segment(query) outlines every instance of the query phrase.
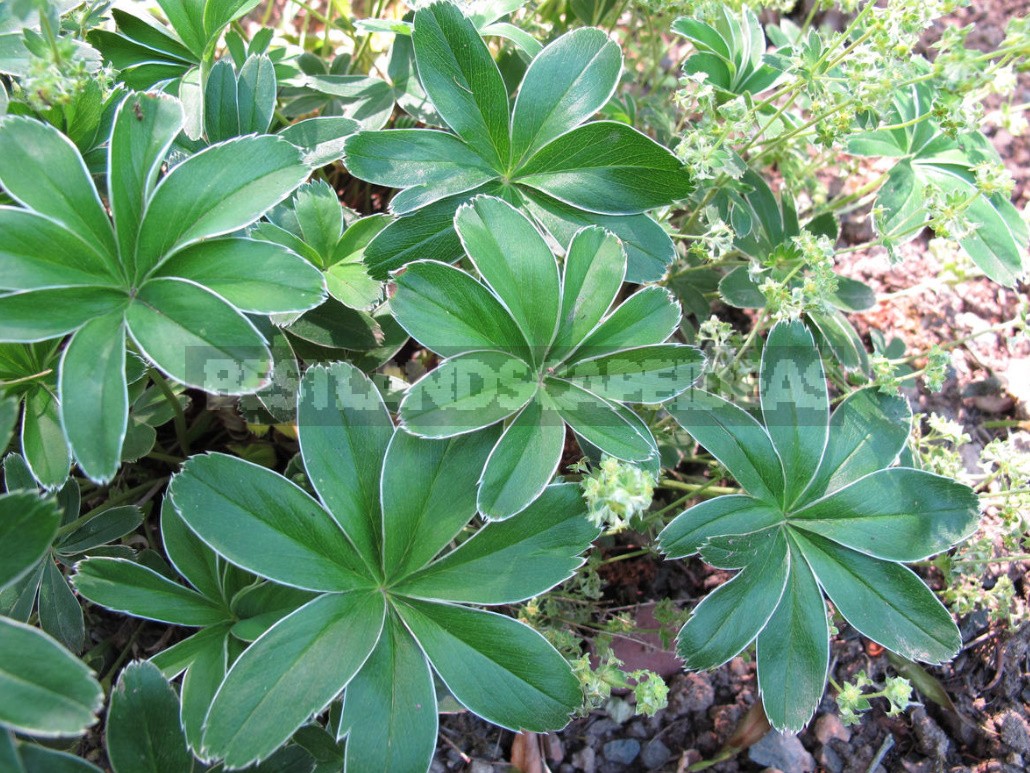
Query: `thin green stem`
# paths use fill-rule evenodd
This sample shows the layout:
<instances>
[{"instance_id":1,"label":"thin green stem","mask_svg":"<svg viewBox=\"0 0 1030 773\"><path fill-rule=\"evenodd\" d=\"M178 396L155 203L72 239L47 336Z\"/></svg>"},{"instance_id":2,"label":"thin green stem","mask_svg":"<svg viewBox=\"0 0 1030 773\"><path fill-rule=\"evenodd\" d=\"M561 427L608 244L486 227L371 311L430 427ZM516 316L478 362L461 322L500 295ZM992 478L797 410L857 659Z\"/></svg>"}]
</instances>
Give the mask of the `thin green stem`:
<instances>
[{"instance_id":1,"label":"thin green stem","mask_svg":"<svg viewBox=\"0 0 1030 773\"><path fill-rule=\"evenodd\" d=\"M149 371L151 378L173 410L173 419L176 436L182 454L187 458L190 454L190 445L185 416L181 402L163 375L153 367Z\"/></svg>"}]
</instances>

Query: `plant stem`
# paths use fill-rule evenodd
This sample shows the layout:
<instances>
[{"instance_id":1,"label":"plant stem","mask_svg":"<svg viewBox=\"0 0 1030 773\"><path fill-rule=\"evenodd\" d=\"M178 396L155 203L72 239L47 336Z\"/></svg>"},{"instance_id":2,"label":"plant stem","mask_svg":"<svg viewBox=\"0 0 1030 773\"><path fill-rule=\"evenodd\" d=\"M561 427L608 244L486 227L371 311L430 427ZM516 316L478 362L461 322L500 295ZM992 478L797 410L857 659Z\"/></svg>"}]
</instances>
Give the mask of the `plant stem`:
<instances>
[{"instance_id":1,"label":"plant stem","mask_svg":"<svg viewBox=\"0 0 1030 773\"><path fill-rule=\"evenodd\" d=\"M151 378L158 387L174 412L173 419L177 440L181 451L185 458L190 456L190 446L185 417L182 405L177 395L173 391L164 376L154 368L150 368L149 373Z\"/></svg>"},{"instance_id":2,"label":"plant stem","mask_svg":"<svg viewBox=\"0 0 1030 773\"><path fill-rule=\"evenodd\" d=\"M740 488L735 488L718 486L714 486L709 483L701 484L686 483L674 480L664 480L657 485L662 488L691 492L694 496L701 492L717 496L740 493Z\"/></svg>"}]
</instances>

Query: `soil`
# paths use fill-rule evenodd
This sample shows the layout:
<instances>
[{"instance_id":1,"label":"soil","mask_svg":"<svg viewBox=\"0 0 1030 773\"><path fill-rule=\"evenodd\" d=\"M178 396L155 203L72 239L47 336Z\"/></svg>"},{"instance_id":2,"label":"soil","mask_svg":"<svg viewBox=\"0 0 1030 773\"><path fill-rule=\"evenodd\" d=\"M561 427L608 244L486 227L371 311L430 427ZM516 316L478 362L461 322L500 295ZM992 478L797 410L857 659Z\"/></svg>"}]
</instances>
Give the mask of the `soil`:
<instances>
[{"instance_id":1,"label":"soil","mask_svg":"<svg viewBox=\"0 0 1030 773\"><path fill-rule=\"evenodd\" d=\"M923 705L891 718L883 705L875 705L857 726L844 727L829 689L808 728L794 738L768 731L749 712L757 697L755 665L743 656L710 673L682 673L656 643L620 648L621 656L669 675L668 707L652 718L634 715L625 720L619 706L578 718L558 734L514 736L463 713L444 717L432 770L483 773L521 769L529 773L617 773L650 770L681 773L702 768L719 773L738 771L856 773L959 773L1020 773L1030 768L1030 623L1013 632L980 613L958 620L965 644L953 663L926 669L944 688L954 705L950 709L923 697ZM946 286L934 281L944 268L925 235L901 248L902 261L893 265L882 253L855 253L838 266L841 273L871 284L882 302L851 319L868 344L870 328L902 339L910 351L923 351L1013 317L1028 288L1005 289L981 277ZM981 447L1006 431L984 428L985 421L1030 419L1030 338L987 334L954 349L948 378L941 392L931 393L920 383L905 392L915 412L935 412L960 423L973 440L962 456L973 474ZM620 571L606 575L606 600L613 605L642 604L669 597L686 609L729 576L695 561L661 563L645 557L615 564ZM876 682L896 673L883 650L845 625L832 642L830 675L841 684L863 669ZM968 44L986 51L1000 44L1007 20L1027 14L1028 0L989 0L958 11L941 24L975 25ZM1020 210L1030 202L1030 139L995 130L987 132L1015 179L1014 202ZM983 579L987 588L1002 571L1011 577L1025 612L1030 596L1026 562L997 565ZM844 240L855 244L868 238L866 213L859 212L844 227ZM753 745L717 763L729 740L744 731ZM1030 101L1030 74L1021 74L1016 102ZM926 33L924 51L940 34L940 25ZM984 529L993 528L993 512L984 514ZM940 580L932 573L923 573L932 586ZM633 703L632 694L618 699Z\"/></svg>"}]
</instances>

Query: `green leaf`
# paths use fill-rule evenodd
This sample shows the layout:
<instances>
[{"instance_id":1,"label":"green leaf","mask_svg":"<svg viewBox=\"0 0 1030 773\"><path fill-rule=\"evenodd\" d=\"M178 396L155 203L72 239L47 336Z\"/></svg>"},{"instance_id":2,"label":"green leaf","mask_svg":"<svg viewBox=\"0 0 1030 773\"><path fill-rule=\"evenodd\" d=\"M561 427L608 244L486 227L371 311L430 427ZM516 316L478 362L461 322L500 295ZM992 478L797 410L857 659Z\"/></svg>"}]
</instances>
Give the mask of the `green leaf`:
<instances>
[{"instance_id":1,"label":"green leaf","mask_svg":"<svg viewBox=\"0 0 1030 773\"><path fill-rule=\"evenodd\" d=\"M622 69L622 54L619 46L600 30L585 28L569 32L551 43L533 59L522 81L513 111L512 126L512 158L516 165L551 141L590 117L606 104L614 92Z\"/></svg>"},{"instance_id":2,"label":"green leaf","mask_svg":"<svg viewBox=\"0 0 1030 773\"><path fill-rule=\"evenodd\" d=\"M614 310L587 336L575 350L574 360L591 358L625 349L650 346L664 342L678 328L682 311L669 290L653 285L636 292Z\"/></svg>"},{"instance_id":3,"label":"green leaf","mask_svg":"<svg viewBox=\"0 0 1030 773\"><path fill-rule=\"evenodd\" d=\"M288 330L292 336L328 349L345 349L360 351L372 350L382 345L384 338L384 334L379 324L373 316L368 313L349 308L333 298L329 298L319 306L307 312L297 320L290 324ZM298 353L303 354L303 350L298 347Z\"/></svg>"},{"instance_id":4,"label":"green leaf","mask_svg":"<svg viewBox=\"0 0 1030 773\"><path fill-rule=\"evenodd\" d=\"M53 501L40 499L35 492L17 492L0 495L0 588L7 586L24 577L44 556L56 534L60 523L60 513Z\"/></svg>"},{"instance_id":5,"label":"green leaf","mask_svg":"<svg viewBox=\"0 0 1030 773\"><path fill-rule=\"evenodd\" d=\"M335 162L343 156L346 139L358 130L359 124L352 119L340 116L317 116L299 121L278 132L279 136L304 151L304 162L312 169Z\"/></svg>"},{"instance_id":6,"label":"green leaf","mask_svg":"<svg viewBox=\"0 0 1030 773\"><path fill-rule=\"evenodd\" d=\"M869 371L868 357L862 341L843 313L836 309L826 312L809 311L806 315L821 337L821 344L824 343L845 369Z\"/></svg>"},{"instance_id":7,"label":"green leaf","mask_svg":"<svg viewBox=\"0 0 1030 773\"><path fill-rule=\"evenodd\" d=\"M0 690L6 698L0 702L0 724L18 732L47 737L78 736L95 723L103 701L103 692L88 667L47 635L27 625L0 616Z\"/></svg>"},{"instance_id":8,"label":"green leaf","mask_svg":"<svg viewBox=\"0 0 1030 773\"><path fill-rule=\"evenodd\" d=\"M38 592L45 566L41 560L36 564L20 579L0 591L0 614L21 622L27 622L35 609L38 596Z\"/></svg>"},{"instance_id":9,"label":"green leaf","mask_svg":"<svg viewBox=\"0 0 1030 773\"><path fill-rule=\"evenodd\" d=\"M188 746L198 754L202 746L203 723L219 686L224 679L228 666L228 651L229 641L228 624L203 629L194 636L201 643L182 680L180 719Z\"/></svg>"},{"instance_id":10,"label":"green leaf","mask_svg":"<svg viewBox=\"0 0 1030 773\"><path fill-rule=\"evenodd\" d=\"M239 118L238 134L256 133L261 135L268 131L275 111L277 83L272 61L266 55L250 55L239 70L237 85L237 102Z\"/></svg>"},{"instance_id":11,"label":"green leaf","mask_svg":"<svg viewBox=\"0 0 1030 773\"><path fill-rule=\"evenodd\" d=\"M632 215L685 198L693 188L678 159L666 149L631 127L618 122L598 121L573 129L544 146L517 171L517 181L543 192L564 203L592 212L613 215Z\"/></svg>"},{"instance_id":12,"label":"green leaf","mask_svg":"<svg viewBox=\"0 0 1030 773\"><path fill-rule=\"evenodd\" d=\"M319 271L307 261L278 244L241 238L215 238L196 243L178 252L155 272L156 276L187 279L215 292L239 310L258 314L291 313L301 312L318 306L325 298L324 282Z\"/></svg>"},{"instance_id":13,"label":"green leaf","mask_svg":"<svg viewBox=\"0 0 1030 773\"><path fill-rule=\"evenodd\" d=\"M405 214L446 197L472 190L497 177L497 172L458 137L445 132L422 129L399 129L358 133L348 138L345 147L348 170L361 179L377 184L406 189L393 198L390 205L391 211L397 214Z\"/></svg>"},{"instance_id":14,"label":"green leaf","mask_svg":"<svg viewBox=\"0 0 1030 773\"><path fill-rule=\"evenodd\" d=\"M0 248L0 288L11 290L33 290L59 287L121 284L114 271L111 259L102 255L97 249L74 232L46 217L27 210L11 207L0 207L0 228L5 236Z\"/></svg>"},{"instance_id":15,"label":"green leaf","mask_svg":"<svg viewBox=\"0 0 1030 773\"><path fill-rule=\"evenodd\" d=\"M381 487L384 534L384 556L388 579L398 579L423 566L447 546L476 513L476 483L498 436L497 430L489 429L445 440L428 440L397 431L393 436L384 461Z\"/></svg>"},{"instance_id":16,"label":"green leaf","mask_svg":"<svg viewBox=\"0 0 1030 773\"><path fill-rule=\"evenodd\" d=\"M919 182L912 164L908 159L899 162L889 171L887 179L877 195L876 203L883 213L875 222L878 232L884 235L908 233L912 238L922 229L918 228L926 219L925 203L922 186Z\"/></svg>"},{"instance_id":17,"label":"green leaf","mask_svg":"<svg viewBox=\"0 0 1030 773\"><path fill-rule=\"evenodd\" d=\"M919 578L909 569L899 564L870 557L812 534L802 535L794 531L794 539L832 602L849 623L865 636L907 658L938 664L953 657L961 645L960 634L949 612Z\"/></svg>"},{"instance_id":18,"label":"green leaf","mask_svg":"<svg viewBox=\"0 0 1030 773\"><path fill-rule=\"evenodd\" d=\"M717 396L698 390L691 390L668 405L667 409L678 423L702 446L730 471L747 492L764 502L780 507L783 488L783 472L771 440L765 428L744 410Z\"/></svg>"},{"instance_id":19,"label":"green leaf","mask_svg":"<svg viewBox=\"0 0 1030 773\"><path fill-rule=\"evenodd\" d=\"M3 457L2 464L5 491L13 492L22 489L38 494L38 487L36 481L24 457L16 452L12 452Z\"/></svg>"},{"instance_id":20,"label":"green leaf","mask_svg":"<svg viewBox=\"0 0 1030 773\"><path fill-rule=\"evenodd\" d=\"M166 496L162 501L160 527L162 544L165 554L175 570L203 595L212 600L221 598L220 570L215 553L188 528L173 504L170 496Z\"/></svg>"},{"instance_id":21,"label":"green leaf","mask_svg":"<svg viewBox=\"0 0 1030 773\"><path fill-rule=\"evenodd\" d=\"M600 397L570 382L548 377L545 382L545 388L557 411L573 430L593 445L611 456L627 461L644 461L651 457L654 450L650 438L646 438L628 421L620 415L615 405Z\"/></svg>"},{"instance_id":22,"label":"green leaf","mask_svg":"<svg viewBox=\"0 0 1030 773\"><path fill-rule=\"evenodd\" d=\"M129 333L143 354L163 371L180 383L207 391L229 394L238 394L256 391L267 383L271 357L263 338L250 322L213 292L184 279L157 278L147 282L139 291L126 312Z\"/></svg>"},{"instance_id":23,"label":"green leaf","mask_svg":"<svg viewBox=\"0 0 1030 773\"><path fill-rule=\"evenodd\" d=\"M344 591L367 586L369 582L362 560L334 520L309 495L285 478L272 471L222 453L192 457L170 484L172 500L183 520L200 538L228 560L256 574L290 586L318 591Z\"/></svg>"},{"instance_id":24,"label":"green leaf","mask_svg":"<svg viewBox=\"0 0 1030 773\"><path fill-rule=\"evenodd\" d=\"M738 308L764 308L767 302L766 298L750 275L748 266L741 266L733 269L720 280L718 287L719 293L728 304Z\"/></svg>"},{"instance_id":25,"label":"green leaf","mask_svg":"<svg viewBox=\"0 0 1030 773\"><path fill-rule=\"evenodd\" d=\"M761 400L763 419L783 467L786 484L784 492L784 506L791 506L810 481L821 460L827 440L827 426L829 415L829 402L821 358L811 333L799 320L775 325L769 335L763 350L761 369Z\"/></svg>"},{"instance_id":26,"label":"green leaf","mask_svg":"<svg viewBox=\"0 0 1030 773\"><path fill-rule=\"evenodd\" d=\"M810 568L796 548L791 546L790 573L778 607L757 639L758 680L764 709L773 727L783 732L800 732L816 710L825 689L829 657L829 633L826 609L822 594Z\"/></svg>"},{"instance_id":27,"label":"green leaf","mask_svg":"<svg viewBox=\"0 0 1030 773\"><path fill-rule=\"evenodd\" d=\"M148 205L141 224L136 258L137 278L141 278L174 250L205 238L230 233L247 226L284 198L307 177L308 171L297 148L284 140L270 135L235 139L209 147L176 166L157 186Z\"/></svg>"},{"instance_id":28,"label":"green leaf","mask_svg":"<svg viewBox=\"0 0 1030 773\"><path fill-rule=\"evenodd\" d=\"M169 624L188 626L202 626L213 625L228 619L228 614L222 605L169 579L147 567L129 560L117 558L92 557L78 563L72 581L77 591L92 602L116 611Z\"/></svg>"},{"instance_id":29,"label":"green leaf","mask_svg":"<svg viewBox=\"0 0 1030 773\"><path fill-rule=\"evenodd\" d=\"M179 700L174 690L152 663L142 661L129 664L122 672L112 694L106 722L105 737L108 757L115 773L162 773L173 770L188 773L193 770L193 760L187 748L184 735L178 719Z\"/></svg>"},{"instance_id":30,"label":"green leaf","mask_svg":"<svg viewBox=\"0 0 1030 773\"><path fill-rule=\"evenodd\" d=\"M397 610L453 696L471 711L493 723L512 730L544 731L565 727L571 713L581 705L582 695L578 682L564 658L540 635L527 626L498 614L455 606L414 601L398 603Z\"/></svg>"},{"instance_id":31,"label":"green leaf","mask_svg":"<svg viewBox=\"0 0 1030 773\"><path fill-rule=\"evenodd\" d=\"M500 349L519 355L526 353L527 343L516 323L494 295L485 287L463 271L436 261L421 260L410 264L396 279L397 291L391 301L392 312L403 328L424 346L444 356L480 349Z\"/></svg>"},{"instance_id":32,"label":"green leaf","mask_svg":"<svg viewBox=\"0 0 1030 773\"><path fill-rule=\"evenodd\" d=\"M433 677L423 652L394 614L390 614L376 648L346 689L339 731L347 733L345 770L370 770L398 773L428 769L436 744L438 716Z\"/></svg>"},{"instance_id":33,"label":"green leaf","mask_svg":"<svg viewBox=\"0 0 1030 773\"><path fill-rule=\"evenodd\" d=\"M420 80L437 111L450 127L496 170L506 171L510 160L509 111L507 91L500 73L478 31L454 4L438 2L416 11L412 40Z\"/></svg>"},{"instance_id":34,"label":"green leaf","mask_svg":"<svg viewBox=\"0 0 1030 773\"><path fill-rule=\"evenodd\" d=\"M394 92L389 83L379 78L362 75L312 74L306 76L303 81L306 87L322 97L329 97L322 102L330 109L338 111L344 116L357 122L363 130L380 130L390 119L394 106Z\"/></svg>"},{"instance_id":35,"label":"green leaf","mask_svg":"<svg viewBox=\"0 0 1030 773\"><path fill-rule=\"evenodd\" d=\"M494 351L474 351L446 360L411 386L401 402L400 414L405 430L424 437L447 437L483 428L503 420L520 410L537 392L539 386L535 374L525 362L507 353Z\"/></svg>"},{"instance_id":36,"label":"green leaf","mask_svg":"<svg viewBox=\"0 0 1030 773\"><path fill-rule=\"evenodd\" d=\"M181 104L164 93L131 94L122 102L115 115L108 159L107 181L120 254L123 262L132 266L141 219L148 200L153 191L164 160L172 143L182 127L184 118Z\"/></svg>"},{"instance_id":37,"label":"green leaf","mask_svg":"<svg viewBox=\"0 0 1030 773\"><path fill-rule=\"evenodd\" d=\"M0 446L6 448L10 441L19 417L20 407L20 400L10 395L0 396Z\"/></svg>"},{"instance_id":38,"label":"green leaf","mask_svg":"<svg viewBox=\"0 0 1030 773\"><path fill-rule=\"evenodd\" d=\"M312 248L315 253L316 265L323 269L331 263L344 231L344 214L336 191L324 181L309 182L298 188L291 200L293 221L289 219L289 210L283 213L280 223L302 237L304 243Z\"/></svg>"},{"instance_id":39,"label":"green leaf","mask_svg":"<svg viewBox=\"0 0 1030 773\"><path fill-rule=\"evenodd\" d=\"M67 287L43 289L0 296L0 341L29 343L60 337L76 330L91 319L124 309L129 299L124 291L103 287ZM47 309L46 316L39 313L41 308Z\"/></svg>"},{"instance_id":40,"label":"green leaf","mask_svg":"<svg viewBox=\"0 0 1030 773\"><path fill-rule=\"evenodd\" d=\"M281 620L246 650L229 671L215 698L207 717L203 742L207 753L224 759L226 766L239 767L264 759L280 746L313 714L320 712L347 684L361 668L378 641L384 624L385 604L380 593L350 593L320 596Z\"/></svg>"},{"instance_id":41,"label":"green leaf","mask_svg":"<svg viewBox=\"0 0 1030 773\"><path fill-rule=\"evenodd\" d=\"M877 470L791 514L791 523L800 528L817 533L853 549L880 558L897 561L916 561L946 550L975 531L979 517L979 500L971 489L953 480L920 470L896 468Z\"/></svg>"},{"instance_id":42,"label":"green leaf","mask_svg":"<svg viewBox=\"0 0 1030 773\"><path fill-rule=\"evenodd\" d=\"M47 558L44 562L45 567L39 591L39 621L42 628L74 653L80 652L84 646L85 633L83 613L78 601L72 592L61 570L54 560Z\"/></svg>"},{"instance_id":43,"label":"green leaf","mask_svg":"<svg viewBox=\"0 0 1030 773\"><path fill-rule=\"evenodd\" d=\"M992 280L1009 287L1015 286L1030 265L1024 258L1027 248L1027 226L1017 210L1008 199L998 194L989 197L981 194L976 196L964 213L972 225L972 230L959 238L959 242L975 263ZM962 173L943 167L920 165L920 181L927 179L937 182L945 192L958 192L964 199L976 195L975 177L969 173Z\"/></svg>"},{"instance_id":44,"label":"green leaf","mask_svg":"<svg viewBox=\"0 0 1030 773\"><path fill-rule=\"evenodd\" d=\"M539 394L509 424L489 457L480 482L477 503L478 510L488 519L501 520L521 512L541 494L556 472L563 452L565 436L565 423L553 408L545 406L545 398Z\"/></svg>"},{"instance_id":45,"label":"green leaf","mask_svg":"<svg viewBox=\"0 0 1030 773\"><path fill-rule=\"evenodd\" d=\"M80 468L90 479L102 483L110 481L118 471L128 422L128 394L125 376L125 327L122 315L109 314L90 320L72 336L63 354L59 374L59 395L62 424Z\"/></svg>"},{"instance_id":46,"label":"green leaf","mask_svg":"<svg viewBox=\"0 0 1030 773\"><path fill-rule=\"evenodd\" d=\"M55 551L62 556L72 556L87 550L105 545L126 535L133 531L142 523L143 515L137 506L117 506L103 510L87 520L59 540L55 546ZM78 485L72 481L72 485Z\"/></svg>"},{"instance_id":47,"label":"green leaf","mask_svg":"<svg viewBox=\"0 0 1030 773\"><path fill-rule=\"evenodd\" d=\"M700 376L704 358L697 349L679 344L662 344L631 349L589 359L579 359L575 364L559 370L557 375L603 398L623 403L659 404L670 400L689 388Z\"/></svg>"},{"instance_id":48,"label":"green leaf","mask_svg":"<svg viewBox=\"0 0 1030 773\"><path fill-rule=\"evenodd\" d=\"M531 188L521 188L520 192L525 198L525 204L534 217L552 236L560 244L568 244L578 230L590 226L598 226L614 234L622 243L627 259L626 280L635 283L653 282L661 279L676 256L676 249L671 238L659 224L646 215L613 216L587 212L568 205Z\"/></svg>"},{"instance_id":49,"label":"green leaf","mask_svg":"<svg viewBox=\"0 0 1030 773\"><path fill-rule=\"evenodd\" d=\"M877 301L876 295L871 287L863 282L846 277L837 276L837 289L831 295L832 301L838 308L846 311L857 312L867 310L876 305Z\"/></svg>"},{"instance_id":50,"label":"green leaf","mask_svg":"<svg viewBox=\"0 0 1030 773\"><path fill-rule=\"evenodd\" d=\"M670 558L683 558L697 553L709 538L758 531L782 522L785 518L780 510L747 495L729 495L714 498L700 503L681 513L664 528L658 537L661 549Z\"/></svg>"},{"instance_id":51,"label":"green leaf","mask_svg":"<svg viewBox=\"0 0 1030 773\"><path fill-rule=\"evenodd\" d=\"M9 196L25 206L63 225L91 245L95 245L99 253L113 264L117 253L112 228L86 167L76 147L55 128L48 123L21 116L6 116L0 122L0 184Z\"/></svg>"},{"instance_id":52,"label":"green leaf","mask_svg":"<svg viewBox=\"0 0 1030 773\"><path fill-rule=\"evenodd\" d=\"M578 230L571 241L565 258L559 328L550 351L551 360L560 360L581 342L600 321L614 302L626 273L626 255L618 239L601 228L594 226Z\"/></svg>"},{"instance_id":53,"label":"green leaf","mask_svg":"<svg viewBox=\"0 0 1030 773\"><path fill-rule=\"evenodd\" d=\"M58 400L46 389L40 387L27 397L22 421L21 444L25 459L37 481L45 488L52 489L61 485L68 478L71 462L71 455L60 424Z\"/></svg>"},{"instance_id":54,"label":"green leaf","mask_svg":"<svg viewBox=\"0 0 1030 773\"><path fill-rule=\"evenodd\" d=\"M298 404L298 437L308 479L332 516L358 549L368 565L380 572L382 535L381 530L379 480L387 447L395 431L391 417L376 387L362 372L348 363L337 363L329 367L314 366L307 370L301 383Z\"/></svg>"},{"instance_id":55,"label":"green leaf","mask_svg":"<svg viewBox=\"0 0 1030 773\"><path fill-rule=\"evenodd\" d=\"M203 117L204 132L210 142L218 142L237 137L244 133L240 131L239 108L237 102L237 83L236 76L232 63L229 59L222 59L212 64L204 89Z\"/></svg>"},{"instance_id":56,"label":"green leaf","mask_svg":"<svg viewBox=\"0 0 1030 773\"><path fill-rule=\"evenodd\" d=\"M380 232L369 244L365 252L364 261L372 277L382 280L389 278L389 272L398 269L412 261L429 258L445 262L457 260L462 253L460 241L453 227L453 217L458 207L477 192L499 193L499 186L489 184L476 191L455 195L429 205L409 215L396 219Z\"/></svg>"},{"instance_id":57,"label":"green leaf","mask_svg":"<svg viewBox=\"0 0 1030 773\"><path fill-rule=\"evenodd\" d=\"M459 209L455 217L455 226L464 248L479 273L492 289L516 323L528 343L533 360L541 363L555 334L558 320L561 289L557 263L544 238L527 218L506 202L494 197L478 196Z\"/></svg>"},{"instance_id":58,"label":"green leaf","mask_svg":"<svg viewBox=\"0 0 1030 773\"><path fill-rule=\"evenodd\" d=\"M193 55L199 59L205 52L208 40L204 30L203 17L203 4L195 1L184 3L173 0L158 0L158 4L174 30Z\"/></svg>"},{"instance_id":59,"label":"green leaf","mask_svg":"<svg viewBox=\"0 0 1030 773\"><path fill-rule=\"evenodd\" d=\"M397 586L397 592L417 598L490 605L520 602L543 593L569 578L583 562L579 555L601 531L587 520L585 504L578 486L571 484L556 484L546 488L541 496L516 517L487 525L466 542Z\"/></svg>"},{"instance_id":60,"label":"green leaf","mask_svg":"<svg viewBox=\"0 0 1030 773\"><path fill-rule=\"evenodd\" d=\"M20 768L17 773L64 773L102 773L101 769L84 759L62 752L50 749L43 746L27 742L20 742L18 746Z\"/></svg>"},{"instance_id":61,"label":"green leaf","mask_svg":"<svg viewBox=\"0 0 1030 773\"><path fill-rule=\"evenodd\" d=\"M803 495L802 501L809 501L841 488L868 474L890 466L904 447L910 433L911 411L905 397L886 394L873 387L854 391L837 407L831 417L827 444L817 472Z\"/></svg>"},{"instance_id":62,"label":"green leaf","mask_svg":"<svg viewBox=\"0 0 1030 773\"><path fill-rule=\"evenodd\" d=\"M252 10L257 4L259 0L206 0L203 7L203 27L209 46L214 44L222 31L228 24ZM166 3L161 3L163 10Z\"/></svg>"},{"instance_id":63,"label":"green leaf","mask_svg":"<svg viewBox=\"0 0 1030 773\"><path fill-rule=\"evenodd\" d=\"M738 574L707 596L692 611L691 616L677 637L677 652L688 669L710 669L724 663L742 651L763 629L780 602L789 573L790 560L783 531L776 528L762 532L737 536L712 538L709 543L713 548L731 559L718 562L729 568L742 568ZM703 553L708 561L712 561L712 555Z\"/></svg>"}]
</instances>

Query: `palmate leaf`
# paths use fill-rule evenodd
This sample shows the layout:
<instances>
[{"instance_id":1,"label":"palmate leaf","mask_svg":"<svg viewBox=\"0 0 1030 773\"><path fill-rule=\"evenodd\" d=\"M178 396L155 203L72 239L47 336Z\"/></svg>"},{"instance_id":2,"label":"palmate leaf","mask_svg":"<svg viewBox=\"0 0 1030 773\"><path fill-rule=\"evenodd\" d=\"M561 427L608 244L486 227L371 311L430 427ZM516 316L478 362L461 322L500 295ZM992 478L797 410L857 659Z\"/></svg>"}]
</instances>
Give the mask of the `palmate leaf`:
<instances>
[{"instance_id":1,"label":"palmate leaf","mask_svg":"<svg viewBox=\"0 0 1030 773\"><path fill-rule=\"evenodd\" d=\"M302 725L343 691L343 709L337 732L347 738L347 766L407 770L428 766L435 740L436 704L431 673L435 671L469 709L506 727L540 729L563 726L582 698L568 663L539 634L507 617L459 606L460 602L498 604L538 595L570 575L581 562L579 555L599 532L583 516L584 505L573 485L547 488L535 507L507 522L489 525L457 549L439 556L476 514L475 482L497 433L433 441L393 430L377 391L368 378L350 364L311 368L303 377L298 415L301 455L322 500L317 502L275 473L239 460L214 455L192 458L170 484L171 499L192 531L227 560L257 571L277 583L317 588L317 595L293 601L293 609L261 634L226 673L203 723L203 753L236 768L268 757ZM166 674L212 650L193 643L197 636L182 643L182 656L159 656ZM363 587L334 585L334 577L363 577ZM470 597L468 573L483 578Z\"/></svg>"},{"instance_id":2,"label":"palmate leaf","mask_svg":"<svg viewBox=\"0 0 1030 773\"><path fill-rule=\"evenodd\" d=\"M475 24L454 5L440 1L415 12L411 41L421 83L437 114L454 133L421 130L365 131L350 137L345 146L349 171L361 179L402 189L391 202L391 211L400 216L370 242L364 259L372 275L379 278L427 253L413 246L432 244L431 258L451 263L462 256L451 219L458 207L480 193L499 195L532 216L536 226L564 247L574 231L596 222L624 238L629 254L628 277L635 282L658 279L675 254L670 238L643 212L687 196L692 188L679 162L668 150L624 123L586 121L610 99L622 69L621 51L600 29L576 29L548 45L533 58L511 107L502 77Z\"/></svg>"},{"instance_id":3,"label":"palmate leaf","mask_svg":"<svg viewBox=\"0 0 1030 773\"><path fill-rule=\"evenodd\" d=\"M937 663L954 656L961 641L949 613L915 574L897 562L918 560L950 548L975 530L979 515L978 499L968 487L921 470L893 466L907 439L911 416L906 402L870 387L852 394L829 416L825 380L814 339L800 322L780 322L769 333L762 359L760 386L763 424L726 400L695 390L669 405L672 417L731 472L747 493L710 499L677 516L658 536L663 551L672 558L698 554L714 565L742 571L698 606L679 637L679 653L689 667L708 668L721 664L757 637L758 675L765 711L775 728L798 732L812 716L825 686L829 647L823 591L846 620L865 635L908 658ZM738 603L749 607L747 615L735 610Z\"/></svg>"},{"instance_id":4,"label":"palmate leaf","mask_svg":"<svg viewBox=\"0 0 1030 773\"><path fill-rule=\"evenodd\" d=\"M127 335L147 360L181 384L232 394L252 393L267 384L271 356L263 337L243 313L301 312L318 305L326 295L322 274L300 257L277 245L226 235L249 225L290 193L309 173L297 147L275 137L246 137L206 148L158 178L171 145L184 123L180 103L162 94L129 94L114 114L107 171L112 224L76 147L49 124L16 116L0 120L0 184L23 208L0 207L0 221L12 235L0 250L0 289L14 291L0 296L0 341L39 342L73 334L56 368L57 404L46 393L31 394L21 433L41 482L52 486L64 479L62 459L41 449L68 447L87 476L102 484L115 476L125 449L130 456L128 387L125 371ZM55 437L52 415L59 405L60 423Z\"/></svg>"},{"instance_id":5,"label":"palmate leaf","mask_svg":"<svg viewBox=\"0 0 1030 773\"><path fill-rule=\"evenodd\" d=\"M970 231L957 235L957 240L973 261L990 279L1010 287L1027 271L1028 228L1012 203L1000 194L978 193L975 168L979 163L999 164L998 154L981 133L970 133L953 140L944 134L932 116L933 93L926 83L917 83L897 93L887 123L901 124L904 128L877 130L857 135L849 140L848 150L855 155L879 155L898 159L877 197L877 205L884 212L876 224L879 232L895 240L906 241L916 237L927 216L926 190L936 186L944 195L955 194L962 200L973 200L963 215L969 221Z\"/></svg>"},{"instance_id":6,"label":"palmate leaf","mask_svg":"<svg viewBox=\"0 0 1030 773\"><path fill-rule=\"evenodd\" d=\"M483 513L494 519L506 518L526 508L548 483L560 457L566 425L591 445L612 456L641 463L657 456L656 444L649 430L624 404L629 403L662 403L685 391L699 377L702 358L696 349L667 341L679 323L680 308L665 288L647 287L612 308L626 268L626 257L616 237L593 226L576 233L561 277L555 257L530 219L499 198L480 196L460 208L455 217L455 229L483 284L459 269L435 261L417 261L396 277L397 291L391 304L398 323L421 344L449 358L409 387L399 410L405 430L425 437L448 437L509 421L480 480L478 499Z\"/></svg>"}]
</instances>

